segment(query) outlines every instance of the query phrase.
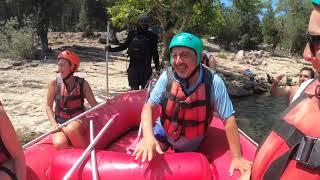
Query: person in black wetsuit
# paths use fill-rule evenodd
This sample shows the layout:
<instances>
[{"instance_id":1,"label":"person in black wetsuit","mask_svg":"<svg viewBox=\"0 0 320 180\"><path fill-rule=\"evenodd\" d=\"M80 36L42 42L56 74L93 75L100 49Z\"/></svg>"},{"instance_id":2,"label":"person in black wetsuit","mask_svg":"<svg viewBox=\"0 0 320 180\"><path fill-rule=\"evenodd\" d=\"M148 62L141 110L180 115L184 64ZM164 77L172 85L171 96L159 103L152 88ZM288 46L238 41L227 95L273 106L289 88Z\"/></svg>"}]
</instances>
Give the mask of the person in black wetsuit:
<instances>
[{"instance_id":1,"label":"person in black wetsuit","mask_svg":"<svg viewBox=\"0 0 320 180\"><path fill-rule=\"evenodd\" d=\"M158 43L158 39L157 35L148 30L149 21L149 17L146 15L140 15L137 20L137 29L133 30L128 33L127 40L119 46L114 48L108 47L106 48L111 52L115 52L122 51L128 48L128 55L130 58L130 62L128 70L127 68L128 75L128 79L131 90L138 90L141 85L141 89L145 88L148 81L152 74L151 62L153 58L153 60L155 65L156 71L159 71L159 57L157 43Z\"/></svg>"}]
</instances>

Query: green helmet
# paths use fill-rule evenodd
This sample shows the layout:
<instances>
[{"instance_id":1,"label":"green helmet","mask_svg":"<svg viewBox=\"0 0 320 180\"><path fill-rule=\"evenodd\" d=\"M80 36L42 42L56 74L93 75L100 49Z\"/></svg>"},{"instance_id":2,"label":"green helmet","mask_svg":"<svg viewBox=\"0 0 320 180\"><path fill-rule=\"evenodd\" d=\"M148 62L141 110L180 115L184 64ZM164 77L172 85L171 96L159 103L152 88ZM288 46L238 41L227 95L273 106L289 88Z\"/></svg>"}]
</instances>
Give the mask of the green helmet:
<instances>
[{"instance_id":1,"label":"green helmet","mask_svg":"<svg viewBox=\"0 0 320 180\"><path fill-rule=\"evenodd\" d=\"M201 60L200 62L201 53L203 49L203 44L202 40L194 35L189 33L184 32L176 35L175 35L171 41L169 48L170 50L170 62L172 66L172 58L171 51L173 47L177 47L178 46L187 47L192 49L196 52L197 60L197 64L200 64Z\"/></svg>"}]
</instances>

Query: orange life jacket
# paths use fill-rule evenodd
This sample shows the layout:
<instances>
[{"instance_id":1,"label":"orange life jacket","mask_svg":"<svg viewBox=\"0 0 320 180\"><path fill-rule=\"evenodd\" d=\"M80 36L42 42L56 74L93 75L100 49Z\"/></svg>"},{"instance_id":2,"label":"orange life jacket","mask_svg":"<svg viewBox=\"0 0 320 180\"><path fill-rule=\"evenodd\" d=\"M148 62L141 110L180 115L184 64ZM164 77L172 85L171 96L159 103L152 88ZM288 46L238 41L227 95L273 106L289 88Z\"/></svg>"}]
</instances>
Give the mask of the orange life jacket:
<instances>
[{"instance_id":1,"label":"orange life jacket","mask_svg":"<svg viewBox=\"0 0 320 180\"><path fill-rule=\"evenodd\" d=\"M253 164L251 178L253 180L276 180L280 179L289 180L296 180L300 179L311 180L320 179L320 99L320 80L314 80L307 86L301 96L290 105L283 114L281 119L277 120L271 132L259 147Z\"/></svg>"},{"instance_id":2,"label":"orange life jacket","mask_svg":"<svg viewBox=\"0 0 320 180\"><path fill-rule=\"evenodd\" d=\"M174 78L174 73L171 67L167 69L167 73L168 81L165 95L166 99L162 106L161 117L162 124L166 132L166 134L176 140L183 136L189 139L200 136L205 134L207 128L209 123L212 117L212 110L210 102L212 80L213 76L211 71L205 67L203 67L203 79L196 89L188 95L184 92L181 86Z\"/></svg>"},{"instance_id":3,"label":"orange life jacket","mask_svg":"<svg viewBox=\"0 0 320 180\"><path fill-rule=\"evenodd\" d=\"M55 119L56 119L58 123L62 123L80 114L85 111L84 104L84 96L83 89L84 79L82 78L76 77L76 81L73 89L69 92L66 87L61 78L57 78L56 82L57 82L56 86L55 103L56 104L55 109Z\"/></svg>"}]
</instances>

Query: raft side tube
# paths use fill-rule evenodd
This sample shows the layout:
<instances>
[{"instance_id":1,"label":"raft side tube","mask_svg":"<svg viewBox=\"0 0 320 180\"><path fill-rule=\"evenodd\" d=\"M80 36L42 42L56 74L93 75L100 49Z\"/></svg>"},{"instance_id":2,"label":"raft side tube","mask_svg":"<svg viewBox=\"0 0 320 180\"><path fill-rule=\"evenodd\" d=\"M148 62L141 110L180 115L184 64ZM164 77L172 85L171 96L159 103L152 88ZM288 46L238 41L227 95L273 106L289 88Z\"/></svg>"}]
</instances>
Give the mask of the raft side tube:
<instances>
[{"instance_id":1,"label":"raft side tube","mask_svg":"<svg viewBox=\"0 0 320 180\"><path fill-rule=\"evenodd\" d=\"M158 179L191 180L197 179L198 180L209 180L217 176L216 171L215 166L210 166L209 162L202 154L193 152L185 153L167 153L164 155L156 155L152 161L142 162L136 160L130 155L123 153L108 151L98 151L96 154L99 179L110 179L114 180L121 179L128 179L132 180L141 179ZM57 152L51 164L51 170L49 176L50 179L55 180L61 180L83 152L83 150L77 149L70 149ZM74 172L70 179L92 179L91 163L90 158L87 158L83 165Z\"/></svg>"}]
</instances>

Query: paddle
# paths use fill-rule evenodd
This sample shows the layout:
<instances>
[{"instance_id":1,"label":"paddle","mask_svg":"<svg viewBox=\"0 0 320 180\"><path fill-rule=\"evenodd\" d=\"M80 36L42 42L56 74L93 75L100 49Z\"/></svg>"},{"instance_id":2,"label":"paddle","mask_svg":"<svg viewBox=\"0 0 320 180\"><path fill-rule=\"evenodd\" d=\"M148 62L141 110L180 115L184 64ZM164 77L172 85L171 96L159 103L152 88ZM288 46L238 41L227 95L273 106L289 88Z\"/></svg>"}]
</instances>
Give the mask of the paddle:
<instances>
[{"instance_id":1,"label":"paddle","mask_svg":"<svg viewBox=\"0 0 320 180\"><path fill-rule=\"evenodd\" d=\"M93 111L101 107L106 104L106 101L103 102L96 106L90 109L89 110L82 113L69 120L62 124L57 127L60 128L61 128L78 119L84 116L88 113ZM26 149L36 143L43 139L52 133L56 131L50 131L46 133L33 140L29 142L24 145L23 144L23 149Z\"/></svg>"},{"instance_id":2,"label":"paddle","mask_svg":"<svg viewBox=\"0 0 320 180\"><path fill-rule=\"evenodd\" d=\"M66 174L63 179L64 180L68 180L72 174L76 169L86 158L92 150L96 144L101 138L102 136L112 123L115 117L119 115L119 113L116 114L111 117L111 118L104 126L98 134L93 140L90 144L85 150L76 162Z\"/></svg>"},{"instance_id":3,"label":"paddle","mask_svg":"<svg viewBox=\"0 0 320 180\"><path fill-rule=\"evenodd\" d=\"M93 147L93 150L91 152L91 158L92 172L93 180L98 180L97 168L96 159L95 150ZM90 120L90 127L89 125L90 131L90 143L92 143L94 139L94 133L93 120Z\"/></svg>"},{"instance_id":4,"label":"paddle","mask_svg":"<svg viewBox=\"0 0 320 180\"><path fill-rule=\"evenodd\" d=\"M108 78L108 68L109 54L109 50L106 50L106 97L110 96L109 95L109 91ZM110 23L108 20L107 25L107 32L106 47L109 47L109 31Z\"/></svg>"}]
</instances>

